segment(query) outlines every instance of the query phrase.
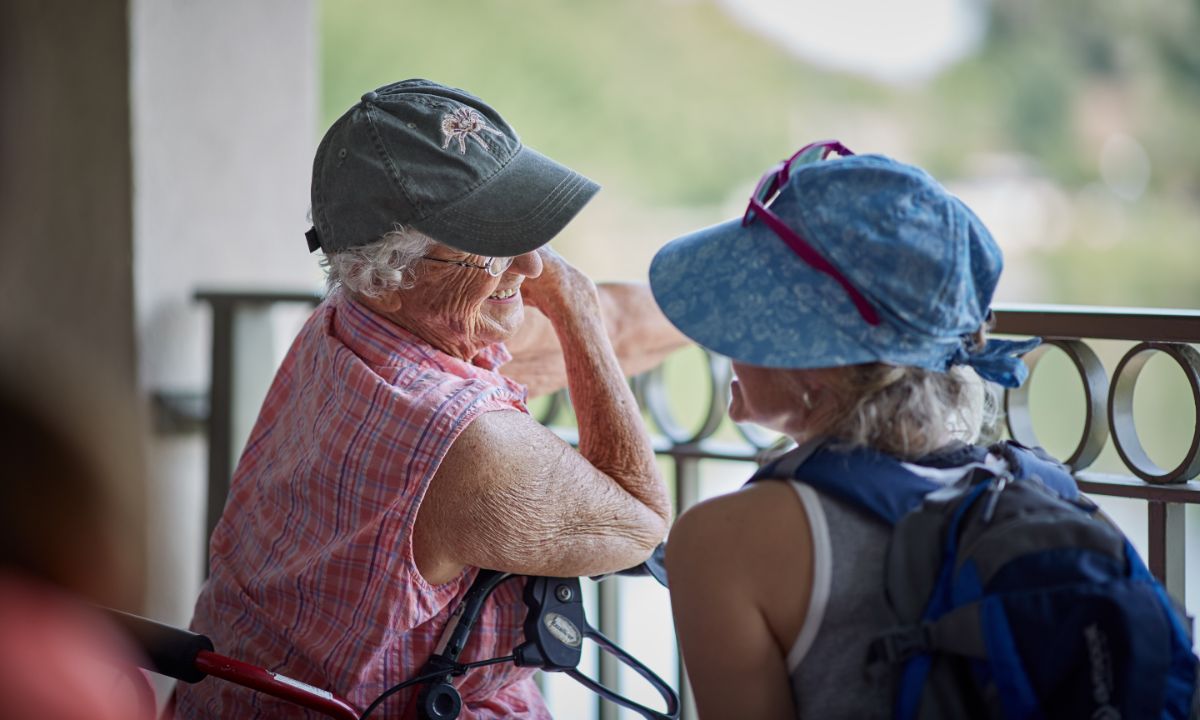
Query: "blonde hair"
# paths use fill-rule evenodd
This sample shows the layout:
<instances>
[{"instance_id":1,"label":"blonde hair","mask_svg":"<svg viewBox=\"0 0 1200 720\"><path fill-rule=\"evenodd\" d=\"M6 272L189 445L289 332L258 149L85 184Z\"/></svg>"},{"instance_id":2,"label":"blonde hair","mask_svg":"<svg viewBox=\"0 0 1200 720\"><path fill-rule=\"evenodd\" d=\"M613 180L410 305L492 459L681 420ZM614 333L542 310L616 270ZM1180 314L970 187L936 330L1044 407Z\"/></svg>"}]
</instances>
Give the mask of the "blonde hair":
<instances>
[{"instance_id":1,"label":"blonde hair","mask_svg":"<svg viewBox=\"0 0 1200 720\"><path fill-rule=\"evenodd\" d=\"M934 452L953 441L972 443L996 441L1000 433L1002 390L998 385L984 380L970 367L954 366L944 372L882 363L868 363L794 372L792 383L819 392L820 400L809 413L806 424L812 434L828 437L842 448L868 447L907 460L916 459ZM974 351L986 347L988 331L993 321L990 317L963 341Z\"/></svg>"},{"instance_id":2,"label":"blonde hair","mask_svg":"<svg viewBox=\"0 0 1200 720\"><path fill-rule=\"evenodd\" d=\"M956 366L947 372L874 363L827 369L821 372L821 399L809 423L841 447L868 447L905 459L915 459L932 453L951 441L976 442L984 435L992 435L999 415L999 388L982 380L972 369Z\"/></svg>"}]
</instances>

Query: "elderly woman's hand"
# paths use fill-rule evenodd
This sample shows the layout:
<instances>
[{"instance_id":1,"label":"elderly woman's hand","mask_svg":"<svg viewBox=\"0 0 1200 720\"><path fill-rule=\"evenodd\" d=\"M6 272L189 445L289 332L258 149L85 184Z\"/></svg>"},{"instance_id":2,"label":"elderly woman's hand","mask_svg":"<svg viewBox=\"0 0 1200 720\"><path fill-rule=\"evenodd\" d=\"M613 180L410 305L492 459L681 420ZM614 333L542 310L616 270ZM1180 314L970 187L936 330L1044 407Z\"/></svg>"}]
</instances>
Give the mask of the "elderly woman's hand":
<instances>
[{"instance_id":1,"label":"elderly woman's hand","mask_svg":"<svg viewBox=\"0 0 1200 720\"><path fill-rule=\"evenodd\" d=\"M538 271L525 276L521 293L527 307L521 328L505 343L513 357L501 372L527 386L531 397L537 397L561 389L567 382L564 353L557 336L566 318L599 313L624 375L633 376L655 367L671 352L690 343L661 313L647 285L643 283L611 282L596 284L557 253L545 246L535 252L540 262Z\"/></svg>"},{"instance_id":2,"label":"elderly woman's hand","mask_svg":"<svg viewBox=\"0 0 1200 720\"><path fill-rule=\"evenodd\" d=\"M532 277L526 277L521 289L523 299L527 304L540 310L552 319L563 310L579 309L582 302L586 308L588 299L594 301L597 297L596 287L593 281L547 245L535 251L542 262L542 274Z\"/></svg>"}]
</instances>

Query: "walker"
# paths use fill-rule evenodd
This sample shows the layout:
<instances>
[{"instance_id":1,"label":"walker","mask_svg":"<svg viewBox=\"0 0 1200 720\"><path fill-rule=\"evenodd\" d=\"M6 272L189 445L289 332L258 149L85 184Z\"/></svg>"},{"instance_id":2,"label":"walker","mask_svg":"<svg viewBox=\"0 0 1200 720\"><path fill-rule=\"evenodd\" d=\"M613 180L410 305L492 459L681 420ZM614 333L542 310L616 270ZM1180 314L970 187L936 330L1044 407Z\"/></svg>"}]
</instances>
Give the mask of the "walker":
<instances>
[{"instance_id":1,"label":"walker","mask_svg":"<svg viewBox=\"0 0 1200 720\"><path fill-rule=\"evenodd\" d=\"M483 569L452 614L433 655L415 676L388 689L361 712L335 693L217 653L211 640L206 636L119 611L110 611L120 626L127 630L144 653L145 669L192 684L210 676L256 690L338 720L367 720L396 692L415 685L423 685L418 695L418 713L422 720L454 720L462 709L462 699L451 681L476 667L505 662L550 672L563 672L601 696L650 720L678 720L680 703L677 694L659 677L588 623L583 606L580 579L523 576ZM504 581L524 581L524 601L528 609L524 625L524 641L507 656L465 664L458 661L486 599ZM599 647L645 678L664 700L666 711L655 711L618 694L578 671L584 638L593 640ZM661 546L648 562L618 574L651 575L666 586Z\"/></svg>"}]
</instances>

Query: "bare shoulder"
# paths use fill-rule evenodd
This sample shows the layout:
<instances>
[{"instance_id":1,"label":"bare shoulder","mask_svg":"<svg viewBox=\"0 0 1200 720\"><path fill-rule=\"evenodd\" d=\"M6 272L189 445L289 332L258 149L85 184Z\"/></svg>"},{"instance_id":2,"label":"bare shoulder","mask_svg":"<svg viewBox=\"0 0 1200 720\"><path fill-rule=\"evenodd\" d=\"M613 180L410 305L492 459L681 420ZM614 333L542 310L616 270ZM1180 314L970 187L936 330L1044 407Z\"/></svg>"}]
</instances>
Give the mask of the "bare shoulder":
<instances>
[{"instance_id":1,"label":"bare shoulder","mask_svg":"<svg viewBox=\"0 0 1200 720\"><path fill-rule=\"evenodd\" d=\"M429 492L441 495L452 495L454 501L474 504L494 502L503 499L514 502L539 502L538 493L552 493L569 479L595 475L596 471L587 460L565 441L527 414L514 410L497 410L479 415L455 439L438 468Z\"/></svg>"},{"instance_id":2,"label":"bare shoulder","mask_svg":"<svg viewBox=\"0 0 1200 720\"><path fill-rule=\"evenodd\" d=\"M524 476L535 474L549 463L561 462L575 453L568 444L529 415L516 410L497 410L479 415L455 439L438 469L437 476L445 478L455 478L454 483L493 482L498 475L517 475Z\"/></svg>"},{"instance_id":3,"label":"bare shoulder","mask_svg":"<svg viewBox=\"0 0 1200 720\"><path fill-rule=\"evenodd\" d=\"M786 482L759 482L735 492L709 499L697 504L682 514L676 522L671 534L672 544L678 539L680 549L693 545L717 545L728 548L731 542L738 547L756 547L773 544L779 534L791 535L798 530L807 530L807 516L795 492Z\"/></svg>"},{"instance_id":4,"label":"bare shoulder","mask_svg":"<svg viewBox=\"0 0 1200 720\"><path fill-rule=\"evenodd\" d=\"M667 565L673 593L677 590L692 597L711 596L718 593L730 597L726 610L755 608L765 621L777 647L785 654L797 635L805 617L812 584L812 540L808 517L797 494L788 482L758 482L741 490L702 502L682 514L672 529L667 546Z\"/></svg>"},{"instance_id":5,"label":"bare shoulder","mask_svg":"<svg viewBox=\"0 0 1200 720\"><path fill-rule=\"evenodd\" d=\"M793 489L785 482L760 482L736 492L705 501L686 511L678 520L666 548L672 607L681 646L700 712L706 717L785 717L792 713L786 658L805 620L811 587L810 553L805 554L809 536L803 506Z\"/></svg>"}]
</instances>

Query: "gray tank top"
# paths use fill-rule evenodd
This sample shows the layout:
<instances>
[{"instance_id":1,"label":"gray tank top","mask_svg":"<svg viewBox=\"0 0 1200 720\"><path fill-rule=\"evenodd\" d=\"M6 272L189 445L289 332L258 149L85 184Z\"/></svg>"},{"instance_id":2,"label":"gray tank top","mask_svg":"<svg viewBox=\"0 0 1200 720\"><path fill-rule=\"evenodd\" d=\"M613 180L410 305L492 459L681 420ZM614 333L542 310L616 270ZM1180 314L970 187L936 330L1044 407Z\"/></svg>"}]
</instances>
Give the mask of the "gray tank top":
<instances>
[{"instance_id":1,"label":"gray tank top","mask_svg":"<svg viewBox=\"0 0 1200 720\"><path fill-rule=\"evenodd\" d=\"M888 680L868 680L864 674L867 649L871 639L894 624L883 593L884 562L891 529L882 522L841 501L792 480L804 504L813 530L814 560L814 586L807 619L788 658L788 662L797 719L851 718L864 720L891 717L893 688Z\"/></svg>"},{"instance_id":2,"label":"gray tank top","mask_svg":"<svg viewBox=\"0 0 1200 720\"><path fill-rule=\"evenodd\" d=\"M814 557L812 594L806 620L787 659L796 716L805 720L851 718L863 720L892 717L894 684L890 677L867 678L865 663L869 644L878 634L896 625L883 591L886 553L892 530L888 525L849 504L796 481L789 481L801 500L810 521ZM950 484L966 474L967 466L934 467L905 464L911 470L939 483Z\"/></svg>"}]
</instances>

